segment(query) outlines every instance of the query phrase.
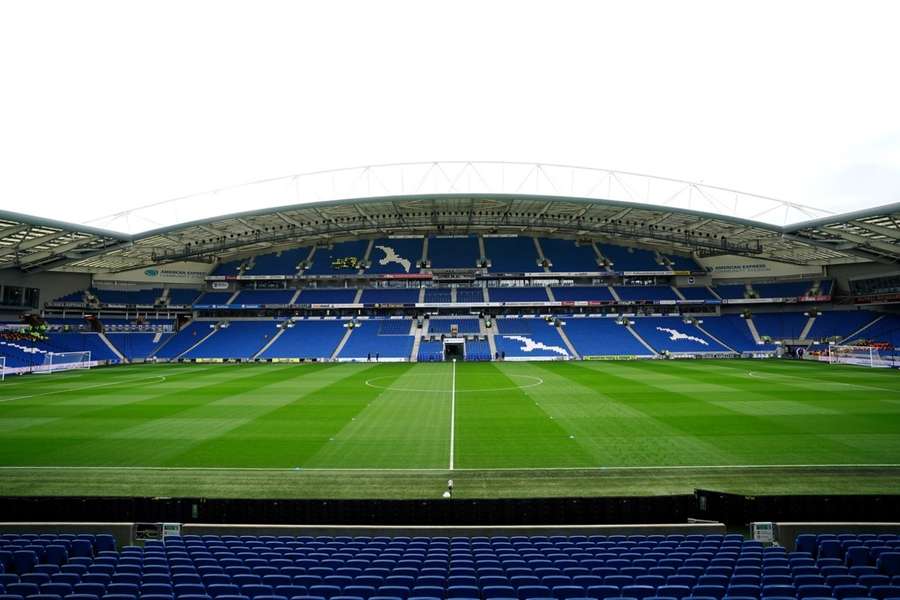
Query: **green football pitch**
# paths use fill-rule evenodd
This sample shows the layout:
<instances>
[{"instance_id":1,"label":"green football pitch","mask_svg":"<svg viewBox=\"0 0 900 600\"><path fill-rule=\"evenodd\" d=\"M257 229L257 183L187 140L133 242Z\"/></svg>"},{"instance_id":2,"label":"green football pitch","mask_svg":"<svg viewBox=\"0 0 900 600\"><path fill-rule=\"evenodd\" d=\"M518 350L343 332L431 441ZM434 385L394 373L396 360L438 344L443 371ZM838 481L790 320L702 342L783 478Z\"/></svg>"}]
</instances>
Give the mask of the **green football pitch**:
<instances>
[{"instance_id":1,"label":"green football pitch","mask_svg":"<svg viewBox=\"0 0 900 600\"><path fill-rule=\"evenodd\" d=\"M896 493L900 486L900 372L792 361L697 361L371 364L150 364L8 378L0 386L0 495L121 495L290 498L438 498L452 477L457 497L524 497L690 493L695 487L742 493Z\"/></svg>"}]
</instances>

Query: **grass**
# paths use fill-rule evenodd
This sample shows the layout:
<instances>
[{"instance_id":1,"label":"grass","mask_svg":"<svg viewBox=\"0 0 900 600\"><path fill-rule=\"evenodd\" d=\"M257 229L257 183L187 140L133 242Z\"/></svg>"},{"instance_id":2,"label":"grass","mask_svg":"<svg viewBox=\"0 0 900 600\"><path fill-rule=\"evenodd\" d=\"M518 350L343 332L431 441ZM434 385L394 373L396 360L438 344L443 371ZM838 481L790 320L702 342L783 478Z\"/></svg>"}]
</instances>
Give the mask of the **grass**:
<instances>
[{"instance_id":1,"label":"grass","mask_svg":"<svg viewBox=\"0 0 900 600\"><path fill-rule=\"evenodd\" d=\"M186 365L141 365L7 379L0 387L0 495L133 495L231 497L414 498L439 496L451 476L457 497L687 494L697 487L745 493L895 493L900 487L900 374L893 371L792 362L735 360L535 363L468 363L452 364ZM451 428L454 470L450 472Z\"/></svg>"}]
</instances>

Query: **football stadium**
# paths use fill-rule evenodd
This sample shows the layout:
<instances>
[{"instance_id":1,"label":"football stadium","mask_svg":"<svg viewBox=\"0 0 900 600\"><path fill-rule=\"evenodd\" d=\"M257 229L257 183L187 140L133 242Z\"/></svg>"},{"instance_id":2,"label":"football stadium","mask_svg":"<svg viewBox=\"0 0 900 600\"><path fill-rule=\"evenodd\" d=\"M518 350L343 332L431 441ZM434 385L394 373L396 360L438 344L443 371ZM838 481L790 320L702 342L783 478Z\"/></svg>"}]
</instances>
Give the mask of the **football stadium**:
<instances>
[{"instance_id":1,"label":"football stadium","mask_svg":"<svg viewBox=\"0 0 900 600\"><path fill-rule=\"evenodd\" d=\"M209 1L37 0L0 3L0 511L0 600L900 600L900 87L895 76L900 5L872 0L854 3L514 1Z\"/></svg>"}]
</instances>

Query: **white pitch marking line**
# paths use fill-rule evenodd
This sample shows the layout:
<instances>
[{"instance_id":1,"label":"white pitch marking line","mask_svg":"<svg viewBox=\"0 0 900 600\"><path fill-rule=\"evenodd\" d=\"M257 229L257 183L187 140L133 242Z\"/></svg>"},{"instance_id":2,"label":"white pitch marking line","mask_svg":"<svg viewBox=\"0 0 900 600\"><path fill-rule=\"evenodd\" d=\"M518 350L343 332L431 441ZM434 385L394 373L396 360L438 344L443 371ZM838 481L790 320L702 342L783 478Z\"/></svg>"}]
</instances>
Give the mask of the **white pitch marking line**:
<instances>
[{"instance_id":1,"label":"white pitch marking line","mask_svg":"<svg viewBox=\"0 0 900 600\"><path fill-rule=\"evenodd\" d=\"M449 466L449 470L454 470L455 435L455 402L456 390L455 386L456 374L456 362L454 358L452 363L451 386L451 404L450 427L450 445Z\"/></svg>"},{"instance_id":2,"label":"white pitch marking line","mask_svg":"<svg viewBox=\"0 0 900 600\"><path fill-rule=\"evenodd\" d=\"M22 396L10 398L0 399L0 402L8 402L31 398L39 397L96 388L117 385L138 383L143 381L154 380L166 381L166 377L161 375L129 380L125 380L85 386L74 388L69 388L36 394Z\"/></svg>"}]
</instances>

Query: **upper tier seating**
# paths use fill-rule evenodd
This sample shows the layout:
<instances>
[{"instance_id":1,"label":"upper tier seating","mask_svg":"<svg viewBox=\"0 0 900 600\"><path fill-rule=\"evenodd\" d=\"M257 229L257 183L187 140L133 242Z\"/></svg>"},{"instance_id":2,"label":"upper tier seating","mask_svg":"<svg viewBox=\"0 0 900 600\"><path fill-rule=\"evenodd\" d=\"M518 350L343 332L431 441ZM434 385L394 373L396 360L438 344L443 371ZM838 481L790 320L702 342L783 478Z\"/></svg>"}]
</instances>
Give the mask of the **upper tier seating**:
<instances>
[{"instance_id":1,"label":"upper tier seating","mask_svg":"<svg viewBox=\"0 0 900 600\"><path fill-rule=\"evenodd\" d=\"M632 327L646 342L659 352L666 350L675 353L691 353L728 352L727 348L723 346L691 324L684 323L681 317L640 317L633 320Z\"/></svg>"},{"instance_id":2,"label":"upper tier seating","mask_svg":"<svg viewBox=\"0 0 900 600\"><path fill-rule=\"evenodd\" d=\"M91 288L92 294L97 297L101 304L147 305L152 306L159 299L163 292L162 288L120 290L102 289Z\"/></svg>"},{"instance_id":3,"label":"upper tier seating","mask_svg":"<svg viewBox=\"0 0 900 600\"><path fill-rule=\"evenodd\" d=\"M286 328L276 341L260 355L260 359L287 358L322 359L326 360L330 358L346 331L345 325L347 321L331 319L296 320L291 327Z\"/></svg>"},{"instance_id":4,"label":"upper tier seating","mask_svg":"<svg viewBox=\"0 0 900 600\"><path fill-rule=\"evenodd\" d=\"M824 295L828 295L832 294L834 284L833 280L822 280L820 283L819 294Z\"/></svg>"},{"instance_id":5,"label":"upper tier seating","mask_svg":"<svg viewBox=\"0 0 900 600\"><path fill-rule=\"evenodd\" d=\"M170 288L168 298L168 305L182 305L187 306L193 304L201 294L201 290L194 289L174 288Z\"/></svg>"},{"instance_id":6,"label":"upper tier seating","mask_svg":"<svg viewBox=\"0 0 900 600\"><path fill-rule=\"evenodd\" d=\"M356 288L323 289L312 288L302 290L296 302L298 304L346 304L353 303L357 293Z\"/></svg>"},{"instance_id":7,"label":"upper tier seating","mask_svg":"<svg viewBox=\"0 0 900 600\"><path fill-rule=\"evenodd\" d=\"M597 255L592 245L577 245L574 241L554 238L540 238L539 240L544 256L551 264L551 271L556 272L594 272L605 271L604 267L598 266Z\"/></svg>"},{"instance_id":8,"label":"upper tier seating","mask_svg":"<svg viewBox=\"0 0 900 600\"><path fill-rule=\"evenodd\" d=\"M220 328L202 343L185 354L183 358L191 359L204 358L248 359L253 357L278 331L275 320L239 321L235 320Z\"/></svg>"},{"instance_id":9,"label":"upper tier seating","mask_svg":"<svg viewBox=\"0 0 900 600\"><path fill-rule=\"evenodd\" d=\"M450 288L425 288L424 303L450 303L452 297Z\"/></svg>"},{"instance_id":10,"label":"upper tier seating","mask_svg":"<svg viewBox=\"0 0 900 600\"><path fill-rule=\"evenodd\" d=\"M175 334L171 333L160 334L152 333L106 333L106 336L115 347L129 360L141 359L145 359L151 355L154 349L167 342Z\"/></svg>"},{"instance_id":11,"label":"upper tier seating","mask_svg":"<svg viewBox=\"0 0 900 600\"><path fill-rule=\"evenodd\" d=\"M221 262L216 266L210 274L216 276L228 276L240 274L240 266L244 263L244 259L232 260L234 261Z\"/></svg>"},{"instance_id":12,"label":"upper tier seating","mask_svg":"<svg viewBox=\"0 0 900 600\"><path fill-rule=\"evenodd\" d=\"M330 248L321 246L316 248L311 266L303 271L304 275L356 274L362 267L364 256L369 244L369 240L354 240L335 244Z\"/></svg>"},{"instance_id":13,"label":"upper tier seating","mask_svg":"<svg viewBox=\"0 0 900 600\"><path fill-rule=\"evenodd\" d=\"M628 330L625 326L618 324L614 318L577 318L571 317L566 319L564 331L578 353L582 356L605 356L614 355L637 356L651 356L652 352L637 340Z\"/></svg>"},{"instance_id":14,"label":"upper tier seating","mask_svg":"<svg viewBox=\"0 0 900 600\"><path fill-rule=\"evenodd\" d=\"M797 297L807 295L813 285L812 281L801 281L753 284L753 288L759 297L764 298Z\"/></svg>"},{"instance_id":15,"label":"upper tier seating","mask_svg":"<svg viewBox=\"0 0 900 600\"><path fill-rule=\"evenodd\" d=\"M739 534L597 535L395 536L355 536L183 535L117 548L111 535L2 534L4 600L58 600L70 593L69 600L150 600L179 599L330 600L337 597L348 600L431 598L439 600L551 599L664 598L685 599L861 598L884 599L900 597L900 538L893 534L798 535L792 553L780 546L766 547Z\"/></svg>"},{"instance_id":16,"label":"upper tier seating","mask_svg":"<svg viewBox=\"0 0 900 600\"><path fill-rule=\"evenodd\" d=\"M591 287L583 286L572 286L570 287L553 287L552 292L556 301L564 302L573 301L589 301L610 302L614 300L608 286L602 286Z\"/></svg>"},{"instance_id":17,"label":"upper tier seating","mask_svg":"<svg viewBox=\"0 0 900 600\"><path fill-rule=\"evenodd\" d=\"M759 313L753 312L752 317L753 321L760 336L767 336L775 340L792 339L799 339L802 332L808 321L810 319L801 312L763 313Z\"/></svg>"},{"instance_id":18,"label":"upper tier seating","mask_svg":"<svg viewBox=\"0 0 900 600\"><path fill-rule=\"evenodd\" d=\"M430 237L428 243L428 258L431 268L437 269L456 268L462 268L471 269L476 267L480 258L480 251L477 238L473 236L461 236L457 237Z\"/></svg>"},{"instance_id":19,"label":"upper tier seating","mask_svg":"<svg viewBox=\"0 0 900 600\"><path fill-rule=\"evenodd\" d=\"M461 317L457 318L436 318L430 319L428 329L429 334L450 334L452 325L458 325L458 333L463 334L476 334L480 332L480 327L479 320L475 318L469 318Z\"/></svg>"},{"instance_id":20,"label":"upper tier seating","mask_svg":"<svg viewBox=\"0 0 900 600\"><path fill-rule=\"evenodd\" d=\"M155 355L160 358L167 359L174 359L209 334L213 325L215 325L215 321L194 321L189 323L179 331L164 345L157 350Z\"/></svg>"},{"instance_id":21,"label":"upper tier seating","mask_svg":"<svg viewBox=\"0 0 900 600\"><path fill-rule=\"evenodd\" d=\"M745 284L722 284L714 286L715 291L721 299L741 299L745 298L747 289Z\"/></svg>"},{"instance_id":22,"label":"upper tier seating","mask_svg":"<svg viewBox=\"0 0 900 600\"><path fill-rule=\"evenodd\" d=\"M374 274L419 273L418 264L423 255L423 238L383 238L375 240L373 246L369 260L370 265L366 272Z\"/></svg>"},{"instance_id":23,"label":"upper tier seating","mask_svg":"<svg viewBox=\"0 0 900 600\"><path fill-rule=\"evenodd\" d=\"M457 303L484 303L484 292L483 288L458 288L456 292L456 299Z\"/></svg>"},{"instance_id":24,"label":"upper tier seating","mask_svg":"<svg viewBox=\"0 0 900 600\"><path fill-rule=\"evenodd\" d=\"M775 346L770 344L757 344L753 338L745 319L739 315L723 315L718 317L702 317L701 327L706 331L737 352L760 352L774 350Z\"/></svg>"},{"instance_id":25,"label":"upper tier seating","mask_svg":"<svg viewBox=\"0 0 900 600\"><path fill-rule=\"evenodd\" d=\"M244 270L244 275L284 275L291 276L296 275L301 262L307 258L311 249L306 247L283 250L279 252L258 255L252 260L253 265Z\"/></svg>"},{"instance_id":26,"label":"upper tier seating","mask_svg":"<svg viewBox=\"0 0 900 600\"><path fill-rule=\"evenodd\" d=\"M636 248L620 246L609 244L604 244L599 246L600 251L612 264L611 269L617 271L659 271L668 270L668 268L658 263L654 252L647 250Z\"/></svg>"},{"instance_id":27,"label":"upper tier seating","mask_svg":"<svg viewBox=\"0 0 900 600\"><path fill-rule=\"evenodd\" d=\"M819 340L834 337L846 338L875 319L879 315L870 311L856 310L846 311L826 311L817 316L808 334L806 339Z\"/></svg>"},{"instance_id":28,"label":"upper tier seating","mask_svg":"<svg viewBox=\"0 0 900 600\"><path fill-rule=\"evenodd\" d=\"M694 287L679 287L678 289L686 300L717 300L707 286L696 286Z\"/></svg>"},{"instance_id":29,"label":"upper tier seating","mask_svg":"<svg viewBox=\"0 0 900 600\"><path fill-rule=\"evenodd\" d=\"M545 287L492 287L488 288L489 298L491 302L545 302L550 301Z\"/></svg>"},{"instance_id":30,"label":"upper tier seating","mask_svg":"<svg viewBox=\"0 0 900 600\"><path fill-rule=\"evenodd\" d=\"M339 354L339 358L367 359L370 354L374 361L377 353L381 359L409 359L410 357L415 336L390 333L382 333L382 319L359 320L360 327L354 328L346 343ZM398 319L389 326L390 331L404 323L408 332L412 323L407 319Z\"/></svg>"},{"instance_id":31,"label":"upper tier seating","mask_svg":"<svg viewBox=\"0 0 900 600\"><path fill-rule=\"evenodd\" d=\"M194 301L196 305L225 305L233 294L233 292L223 291L209 291L204 293Z\"/></svg>"},{"instance_id":32,"label":"upper tier seating","mask_svg":"<svg viewBox=\"0 0 900 600\"><path fill-rule=\"evenodd\" d=\"M672 270L679 271L703 272L703 268L691 257L678 255L662 255L672 263L671 266Z\"/></svg>"},{"instance_id":33,"label":"upper tier seating","mask_svg":"<svg viewBox=\"0 0 900 600\"><path fill-rule=\"evenodd\" d=\"M296 291L292 289L249 289L241 291L235 299L231 303L231 305L248 305L261 304L284 305L289 304Z\"/></svg>"},{"instance_id":34,"label":"upper tier seating","mask_svg":"<svg viewBox=\"0 0 900 600\"><path fill-rule=\"evenodd\" d=\"M419 288L404 288L392 289L388 288L380 289L365 289L362 294L360 302L364 304L414 304L419 301Z\"/></svg>"},{"instance_id":35,"label":"upper tier seating","mask_svg":"<svg viewBox=\"0 0 900 600\"><path fill-rule=\"evenodd\" d=\"M538 265L538 254L532 237L521 236L517 237L497 237L483 236L486 257L491 261L490 271L498 273L538 272L544 269Z\"/></svg>"},{"instance_id":36,"label":"upper tier seating","mask_svg":"<svg viewBox=\"0 0 900 600\"><path fill-rule=\"evenodd\" d=\"M498 318L497 322L498 332L495 336L495 344L498 351L504 353L507 358L570 358L571 356L556 328L541 319L520 319Z\"/></svg>"},{"instance_id":37,"label":"upper tier seating","mask_svg":"<svg viewBox=\"0 0 900 600\"><path fill-rule=\"evenodd\" d=\"M67 294L55 300L55 302L59 302L80 303L84 302L84 290L80 290Z\"/></svg>"},{"instance_id":38,"label":"upper tier seating","mask_svg":"<svg viewBox=\"0 0 900 600\"><path fill-rule=\"evenodd\" d=\"M620 299L624 301L642 301L665 300L677 300L678 298L670 286L615 286L614 288Z\"/></svg>"}]
</instances>

